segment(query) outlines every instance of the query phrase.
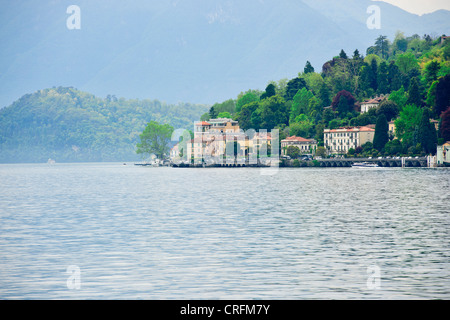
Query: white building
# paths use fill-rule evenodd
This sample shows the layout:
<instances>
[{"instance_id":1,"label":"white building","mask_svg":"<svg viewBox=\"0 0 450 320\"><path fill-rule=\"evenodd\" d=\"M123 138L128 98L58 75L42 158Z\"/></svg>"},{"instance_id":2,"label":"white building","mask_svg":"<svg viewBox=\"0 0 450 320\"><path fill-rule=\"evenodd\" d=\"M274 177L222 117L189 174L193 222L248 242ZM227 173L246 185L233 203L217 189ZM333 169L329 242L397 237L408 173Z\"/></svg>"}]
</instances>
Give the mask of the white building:
<instances>
[{"instance_id":1,"label":"white building","mask_svg":"<svg viewBox=\"0 0 450 320\"><path fill-rule=\"evenodd\" d=\"M380 96L372 99L367 100L361 103L361 108L360 112L363 113L367 112L371 109L373 108L377 108L382 101L387 97L383 96Z\"/></svg>"},{"instance_id":2,"label":"white building","mask_svg":"<svg viewBox=\"0 0 450 320\"><path fill-rule=\"evenodd\" d=\"M292 136L280 141L281 142L282 154L285 155L287 154L287 149L289 146L293 146L297 147L300 151L300 153L314 153L317 148L317 141L313 139L307 139L302 137Z\"/></svg>"},{"instance_id":3,"label":"white building","mask_svg":"<svg viewBox=\"0 0 450 320\"><path fill-rule=\"evenodd\" d=\"M445 164L450 164L450 141L448 141L444 144L439 146L437 146L437 150L436 157L437 165L441 166Z\"/></svg>"},{"instance_id":4,"label":"white building","mask_svg":"<svg viewBox=\"0 0 450 320\"><path fill-rule=\"evenodd\" d=\"M355 149L359 146L363 145L367 142L373 142L374 135L375 133L375 129L367 127L342 127L344 128L332 129L324 129L324 145L326 149L329 154L346 154L350 148Z\"/></svg>"}]
</instances>

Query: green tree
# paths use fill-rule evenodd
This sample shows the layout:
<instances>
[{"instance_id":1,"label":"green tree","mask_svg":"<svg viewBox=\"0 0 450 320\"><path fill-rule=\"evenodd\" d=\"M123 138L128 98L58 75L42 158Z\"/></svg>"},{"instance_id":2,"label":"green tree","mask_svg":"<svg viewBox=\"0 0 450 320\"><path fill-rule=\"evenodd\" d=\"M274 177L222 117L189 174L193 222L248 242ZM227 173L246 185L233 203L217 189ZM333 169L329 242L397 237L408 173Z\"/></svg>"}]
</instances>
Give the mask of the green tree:
<instances>
[{"instance_id":1,"label":"green tree","mask_svg":"<svg viewBox=\"0 0 450 320\"><path fill-rule=\"evenodd\" d=\"M201 122L202 121L208 121L210 120L210 116L209 112L205 113L200 117Z\"/></svg>"},{"instance_id":2,"label":"green tree","mask_svg":"<svg viewBox=\"0 0 450 320\"><path fill-rule=\"evenodd\" d=\"M299 77L289 80L286 87L286 92L284 97L286 101L292 100L293 98L297 93L300 89L307 87L305 80L306 79L304 79L300 77Z\"/></svg>"},{"instance_id":3,"label":"green tree","mask_svg":"<svg viewBox=\"0 0 450 320\"><path fill-rule=\"evenodd\" d=\"M316 157L320 157L325 158L326 156L326 151L325 147L321 146L318 146L315 155Z\"/></svg>"},{"instance_id":4,"label":"green tree","mask_svg":"<svg viewBox=\"0 0 450 320\"><path fill-rule=\"evenodd\" d=\"M420 107L423 104L418 81L417 78L412 78L411 81L410 87L408 93L408 99L407 103L410 104L415 104L415 105Z\"/></svg>"},{"instance_id":5,"label":"green tree","mask_svg":"<svg viewBox=\"0 0 450 320\"><path fill-rule=\"evenodd\" d=\"M370 67L372 72L371 74L370 81L371 79L370 87L375 91L377 91L378 87L378 77L377 79L378 71L378 64L376 59L372 59L371 62Z\"/></svg>"},{"instance_id":6,"label":"green tree","mask_svg":"<svg viewBox=\"0 0 450 320\"><path fill-rule=\"evenodd\" d=\"M398 90L396 91L392 91L390 95L389 96L389 100L395 102L398 107L399 111L403 109L404 106L406 106L408 100L408 96L403 86Z\"/></svg>"},{"instance_id":7,"label":"green tree","mask_svg":"<svg viewBox=\"0 0 450 320\"><path fill-rule=\"evenodd\" d=\"M359 88L367 98L373 95L375 91L374 91L373 87L376 82L376 76L373 72L372 68L366 63L364 63L361 68L360 71L360 79Z\"/></svg>"},{"instance_id":8,"label":"green tree","mask_svg":"<svg viewBox=\"0 0 450 320\"><path fill-rule=\"evenodd\" d=\"M434 81L436 81L438 77L438 73L441 67L440 63L436 60L431 60L425 64L425 66L423 70L423 75L429 87Z\"/></svg>"},{"instance_id":9,"label":"green tree","mask_svg":"<svg viewBox=\"0 0 450 320\"><path fill-rule=\"evenodd\" d=\"M450 107L448 107L441 115L441 120L439 133L441 138L444 142L449 141L450 141Z\"/></svg>"},{"instance_id":10,"label":"green tree","mask_svg":"<svg viewBox=\"0 0 450 320\"><path fill-rule=\"evenodd\" d=\"M150 121L147 125L143 132L139 137L141 142L137 144L137 149L135 153L145 155L155 154L158 159L163 159L168 154L169 150L169 144L173 130L173 127L168 124L160 124L155 121Z\"/></svg>"},{"instance_id":11,"label":"green tree","mask_svg":"<svg viewBox=\"0 0 450 320\"><path fill-rule=\"evenodd\" d=\"M327 125L328 127L329 122L334 119L335 119L336 116L334 110L333 112L332 108L325 108L323 111L322 116L322 120L326 127Z\"/></svg>"},{"instance_id":12,"label":"green tree","mask_svg":"<svg viewBox=\"0 0 450 320\"><path fill-rule=\"evenodd\" d=\"M384 100L384 101L380 103L379 107L376 109L377 115L378 117L379 115L384 114L388 122L395 118L399 114L399 110L397 105L394 101L388 100Z\"/></svg>"},{"instance_id":13,"label":"green tree","mask_svg":"<svg viewBox=\"0 0 450 320\"><path fill-rule=\"evenodd\" d=\"M320 74L313 72L309 72L311 73L305 73L301 75L301 79L302 77L304 79L306 83L306 87L317 96L320 96L320 91L322 87L324 84L324 80Z\"/></svg>"},{"instance_id":14,"label":"green tree","mask_svg":"<svg viewBox=\"0 0 450 320\"><path fill-rule=\"evenodd\" d=\"M436 130L434 124L430 123L430 114L428 108L424 108L422 114L421 120L418 129L418 143L420 143L422 147L424 152L428 154L435 154L436 150L437 140L437 135Z\"/></svg>"},{"instance_id":15,"label":"green tree","mask_svg":"<svg viewBox=\"0 0 450 320\"><path fill-rule=\"evenodd\" d=\"M413 136L415 129L419 126L422 115L422 109L414 104L409 104L411 105L406 105L400 113L398 118L395 120L396 134L395 132L396 137L402 141L405 147L413 146Z\"/></svg>"},{"instance_id":16,"label":"green tree","mask_svg":"<svg viewBox=\"0 0 450 320\"><path fill-rule=\"evenodd\" d=\"M384 148L385 148L385 154L393 156L400 154L402 151L402 145L400 140L396 139L387 142Z\"/></svg>"},{"instance_id":17,"label":"green tree","mask_svg":"<svg viewBox=\"0 0 450 320\"><path fill-rule=\"evenodd\" d=\"M355 154L355 149L353 148L349 148L348 152L347 153L348 156L353 157Z\"/></svg>"},{"instance_id":18,"label":"green tree","mask_svg":"<svg viewBox=\"0 0 450 320\"><path fill-rule=\"evenodd\" d=\"M344 50L342 49L339 55L340 58L343 59L348 59L348 57Z\"/></svg>"},{"instance_id":19,"label":"green tree","mask_svg":"<svg viewBox=\"0 0 450 320\"><path fill-rule=\"evenodd\" d=\"M228 112L222 112L218 114L218 118L227 118L231 119L232 117L230 113Z\"/></svg>"},{"instance_id":20,"label":"green tree","mask_svg":"<svg viewBox=\"0 0 450 320\"><path fill-rule=\"evenodd\" d=\"M307 113L310 102L310 101L314 96L312 92L305 88L302 88L302 89L298 91L296 95L294 97L291 105L290 120L290 121L294 121L294 120L298 115Z\"/></svg>"},{"instance_id":21,"label":"green tree","mask_svg":"<svg viewBox=\"0 0 450 320\"><path fill-rule=\"evenodd\" d=\"M380 114L377 119L375 130L375 136L374 134L373 145L376 150L381 151L389 140L389 136L388 132L389 128L388 122L385 115L384 114Z\"/></svg>"},{"instance_id":22,"label":"green tree","mask_svg":"<svg viewBox=\"0 0 450 320\"><path fill-rule=\"evenodd\" d=\"M254 101L243 105L242 110L238 112L235 118L239 123L240 128L244 130L253 129L257 130L258 128L259 130L259 126L260 120L257 124L252 122L252 117L253 113L257 110L259 106L259 102L258 101ZM255 120L257 115L255 113Z\"/></svg>"},{"instance_id":23,"label":"green tree","mask_svg":"<svg viewBox=\"0 0 450 320\"><path fill-rule=\"evenodd\" d=\"M293 159L295 159L299 157L300 153L300 149L296 146L288 146L286 150L286 154Z\"/></svg>"},{"instance_id":24,"label":"green tree","mask_svg":"<svg viewBox=\"0 0 450 320\"><path fill-rule=\"evenodd\" d=\"M356 49L353 54L353 55L352 59L357 60L363 59L362 58L362 56L360 54L358 49Z\"/></svg>"},{"instance_id":25,"label":"green tree","mask_svg":"<svg viewBox=\"0 0 450 320\"><path fill-rule=\"evenodd\" d=\"M395 63L394 61L391 61L388 67L388 72L389 90L391 91L395 91L400 89L402 85L402 77L400 71L398 67Z\"/></svg>"},{"instance_id":26,"label":"green tree","mask_svg":"<svg viewBox=\"0 0 450 320\"><path fill-rule=\"evenodd\" d=\"M310 62L311 61L307 61L305 66L304 69L304 73L306 74L315 72L314 71L314 69Z\"/></svg>"},{"instance_id":27,"label":"green tree","mask_svg":"<svg viewBox=\"0 0 450 320\"><path fill-rule=\"evenodd\" d=\"M236 105L236 112L240 112L241 111L243 106L249 103L259 101L259 97L254 93L253 92L249 92L245 94L242 97L238 98Z\"/></svg>"},{"instance_id":28,"label":"green tree","mask_svg":"<svg viewBox=\"0 0 450 320\"><path fill-rule=\"evenodd\" d=\"M288 124L289 119L289 115L285 100L279 95L275 95L261 101L258 109L260 109L261 128L268 130L271 130L277 126L284 124Z\"/></svg>"},{"instance_id":29,"label":"green tree","mask_svg":"<svg viewBox=\"0 0 450 320\"><path fill-rule=\"evenodd\" d=\"M264 93L261 96L261 100L268 98L269 98L276 95L276 89L274 84L270 83L271 84L268 84L266 88Z\"/></svg>"},{"instance_id":30,"label":"green tree","mask_svg":"<svg viewBox=\"0 0 450 320\"><path fill-rule=\"evenodd\" d=\"M387 40L387 36L380 35L376 40L375 45L377 53L378 54L383 58L386 59L388 58L389 45L389 41Z\"/></svg>"},{"instance_id":31,"label":"green tree","mask_svg":"<svg viewBox=\"0 0 450 320\"><path fill-rule=\"evenodd\" d=\"M231 114L234 114L236 109L235 101L233 99L229 99L221 103L215 103L212 107L214 111L215 116L213 117L211 114L211 110L210 112L211 118L215 118L219 116L217 115L222 112L227 112Z\"/></svg>"},{"instance_id":32,"label":"green tree","mask_svg":"<svg viewBox=\"0 0 450 320\"><path fill-rule=\"evenodd\" d=\"M319 97L319 98L321 102L321 106L323 107L327 107L331 105L330 91L329 91L328 87L324 82L320 88Z\"/></svg>"},{"instance_id":33,"label":"green tree","mask_svg":"<svg viewBox=\"0 0 450 320\"><path fill-rule=\"evenodd\" d=\"M407 49L408 42L405 37L403 32L397 32L393 43L393 49L394 53L397 51L401 52L405 52Z\"/></svg>"},{"instance_id":34,"label":"green tree","mask_svg":"<svg viewBox=\"0 0 450 320\"><path fill-rule=\"evenodd\" d=\"M436 91L438 83L438 82L436 79L431 85L428 90L426 98L426 105L431 106L433 109L433 111L437 117L436 110Z\"/></svg>"},{"instance_id":35,"label":"green tree","mask_svg":"<svg viewBox=\"0 0 450 320\"><path fill-rule=\"evenodd\" d=\"M388 66L385 61L381 62L379 68L378 67L377 82L377 92L380 94L387 94L389 91L388 67Z\"/></svg>"},{"instance_id":36,"label":"green tree","mask_svg":"<svg viewBox=\"0 0 450 320\"><path fill-rule=\"evenodd\" d=\"M297 136L306 138L310 138L313 134L314 124L306 115L302 114L298 116L297 116L294 122L290 124L290 130L289 132L290 136Z\"/></svg>"},{"instance_id":37,"label":"green tree","mask_svg":"<svg viewBox=\"0 0 450 320\"><path fill-rule=\"evenodd\" d=\"M214 119L217 118L218 112L216 111L214 106L212 106L209 111L209 115L210 119Z\"/></svg>"},{"instance_id":38,"label":"green tree","mask_svg":"<svg viewBox=\"0 0 450 320\"><path fill-rule=\"evenodd\" d=\"M416 69L416 71L419 67L418 60L417 60L412 52L408 52L403 54L398 55L395 62L399 69L403 74L409 74L410 70Z\"/></svg>"},{"instance_id":39,"label":"green tree","mask_svg":"<svg viewBox=\"0 0 450 320\"><path fill-rule=\"evenodd\" d=\"M444 112L450 105L450 74L439 79L437 85L436 84L435 99L435 104L434 113L436 116L440 116L442 112Z\"/></svg>"}]
</instances>

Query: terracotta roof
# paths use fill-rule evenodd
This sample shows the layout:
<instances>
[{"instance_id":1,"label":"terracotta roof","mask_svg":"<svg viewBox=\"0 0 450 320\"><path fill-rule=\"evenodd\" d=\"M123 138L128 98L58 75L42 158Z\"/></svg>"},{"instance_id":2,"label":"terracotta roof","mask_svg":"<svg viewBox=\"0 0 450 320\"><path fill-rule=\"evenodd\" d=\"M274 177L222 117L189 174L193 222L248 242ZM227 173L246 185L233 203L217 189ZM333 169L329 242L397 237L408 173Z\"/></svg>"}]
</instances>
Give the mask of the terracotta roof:
<instances>
[{"instance_id":1,"label":"terracotta roof","mask_svg":"<svg viewBox=\"0 0 450 320\"><path fill-rule=\"evenodd\" d=\"M201 121L203 122L198 122L194 125L199 126L211 126L211 124L205 121Z\"/></svg>"},{"instance_id":2,"label":"terracotta roof","mask_svg":"<svg viewBox=\"0 0 450 320\"><path fill-rule=\"evenodd\" d=\"M375 131L375 129L365 126L361 127L344 127L336 129L324 129L326 130L330 130L328 131L334 133L349 132L358 132L365 131L363 132L370 131L368 132Z\"/></svg>"},{"instance_id":3,"label":"terracotta roof","mask_svg":"<svg viewBox=\"0 0 450 320\"><path fill-rule=\"evenodd\" d=\"M370 99L363 102L361 103L364 104L377 104L381 102L381 101L385 99L385 97L377 97Z\"/></svg>"},{"instance_id":4,"label":"terracotta roof","mask_svg":"<svg viewBox=\"0 0 450 320\"><path fill-rule=\"evenodd\" d=\"M293 136L291 136L281 141L290 141L307 142L313 142L313 140L312 139L308 139L301 137Z\"/></svg>"}]
</instances>

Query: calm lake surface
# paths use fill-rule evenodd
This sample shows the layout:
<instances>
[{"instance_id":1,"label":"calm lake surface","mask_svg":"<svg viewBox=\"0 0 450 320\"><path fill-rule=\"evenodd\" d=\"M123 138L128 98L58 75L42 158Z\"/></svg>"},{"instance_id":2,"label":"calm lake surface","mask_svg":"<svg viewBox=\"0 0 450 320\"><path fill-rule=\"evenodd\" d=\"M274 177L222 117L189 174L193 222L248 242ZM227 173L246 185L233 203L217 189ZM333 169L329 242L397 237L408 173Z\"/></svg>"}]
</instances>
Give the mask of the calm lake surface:
<instances>
[{"instance_id":1,"label":"calm lake surface","mask_svg":"<svg viewBox=\"0 0 450 320\"><path fill-rule=\"evenodd\" d=\"M153 168L112 163L0 165L0 299L450 299L450 169L413 169L389 168L369 169L337 168L281 168L273 175L263 175L259 168Z\"/></svg>"}]
</instances>

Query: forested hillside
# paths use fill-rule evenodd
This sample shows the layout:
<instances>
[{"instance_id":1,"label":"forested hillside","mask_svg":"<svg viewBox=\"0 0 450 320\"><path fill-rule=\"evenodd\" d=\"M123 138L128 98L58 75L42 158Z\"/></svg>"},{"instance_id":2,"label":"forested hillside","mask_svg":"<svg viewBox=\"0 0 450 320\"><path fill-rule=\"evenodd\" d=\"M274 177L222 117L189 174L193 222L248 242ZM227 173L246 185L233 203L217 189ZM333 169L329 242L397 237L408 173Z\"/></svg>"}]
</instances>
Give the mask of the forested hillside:
<instances>
[{"instance_id":1,"label":"forested hillside","mask_svg":"<svg viewBox=\"0 0 450 320\"><path fill-rule=\"evenodd\" d=\"M390 40L385 36L379 36L372 45L363 53L357 50L351 53L341 50L337 55L316 69L308 60L296 78L273 81L267 85L265 91L249 90L241 93L236 100L214 105L201 119L206 120L217 115L217 110L229 112L231 117L238 120L242 129L280 129L282 138L293 134L306 138L314 138L323 146L323 128L336 128L342 126L363 126L377 123L377 119L383 114L387 121L395 121L397 129L396 136L390 136L390 141L374 149L370 145L365 149L366 155L389 154L419 154L435 152L438 138L446 140L450 138L441 134L449 128L442 128L438 131L428 126L427 119L441 122L441 115L450 105L450 40L445 37L437 37L413 35L408 37L399 31L394 39ZM376 96L386 97L379 107L360 114L360 103Z\"/></svg>"},{"instance_id":2,"label":"forested hillside","mask_svg":"<svg viewBox=\"0 0 450 320\"><path fill-rule=\"evenodd\" d=\"M163 123L167 123L176 128L184 128L192 130L194 121L207 110L207 106L187 104L169 105L156 100L127 100L123 98L118 99L114 96L108 96L103 99L88 93L79 91L73 88L59 87L50 89L41 90L34 93L25 95L8 107L0 109L0 162L46 162L50 157L58 162L95 161L123 161L137 159L135 148L139 135L149 121L153 120Z\"/></svg>"}]
</instances>

